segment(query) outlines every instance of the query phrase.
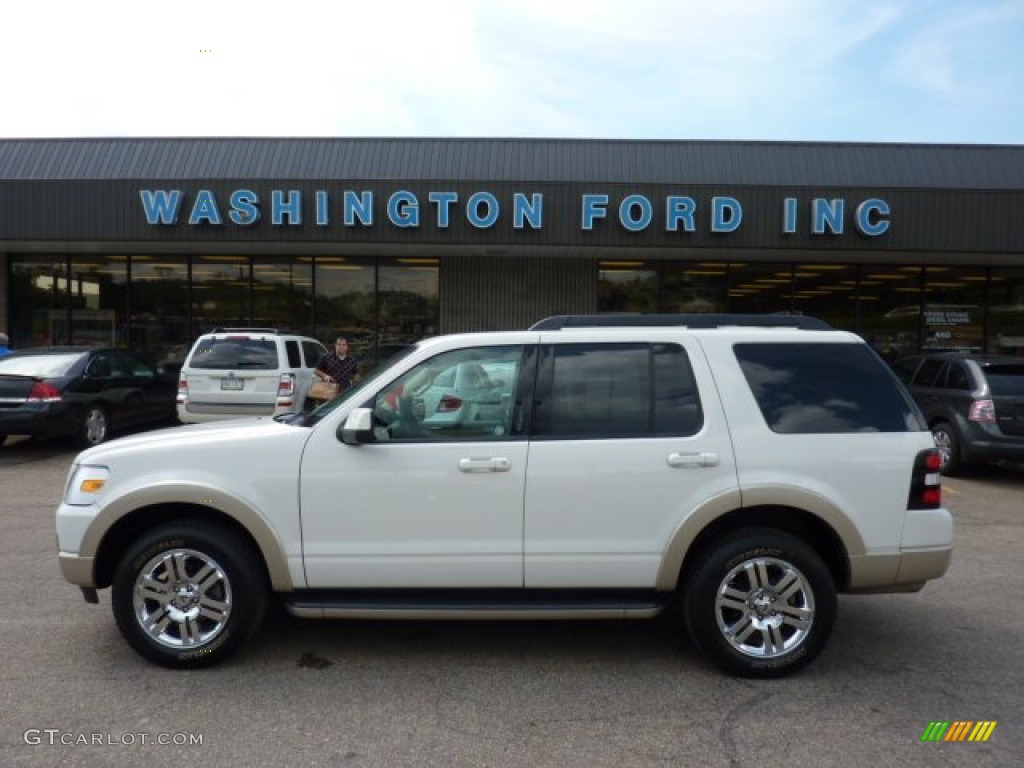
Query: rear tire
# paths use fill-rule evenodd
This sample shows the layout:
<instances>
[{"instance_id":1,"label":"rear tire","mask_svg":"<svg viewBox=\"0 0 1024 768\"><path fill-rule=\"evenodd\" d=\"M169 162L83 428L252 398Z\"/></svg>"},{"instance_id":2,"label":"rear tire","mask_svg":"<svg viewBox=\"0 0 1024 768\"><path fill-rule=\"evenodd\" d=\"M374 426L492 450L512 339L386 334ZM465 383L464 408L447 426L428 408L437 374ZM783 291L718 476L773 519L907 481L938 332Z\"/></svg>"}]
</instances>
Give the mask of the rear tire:
<instances>
[{"instance_id":1,"label":"rear tire","mask_svg":"<svg viewBox=\"0 0 1024 768\"><path fill-rule=\"evenodd\" d=\"M711 543L687 572L686 583L680 585L682 614L694 643L719 668L733 675L755 678L782 677L802 669L821 653L831 633L836 613L836 589L831 574L820 556L803 541L777 529L755 528L737 532Z\"/></svg>"},{"instance_id":2,"label":"rear tire","mask_svg":"<svg viewBox=\"0 0 1024 768\"><path fill-rule=\"evenodd\" d=\"M940 453L943 463L940 470L943 475L952 476L963 473L967 463L963 460L961 441L954 427L949 422L939 421L932 428L933 439Z\"/></svg>"},{"instance_id":3,"label":"rear tire","mask_svg":"<svg viewBox=\"0 0 1024 768\"><path fill-rule=\"evenodd\" d=\"M162 526L145 533L128 548L117 568L112 589L112 608L117 625L127 642L143 657L162 666L180 669L208 667L226 660L258 630L266 609L268 588L261 562L253 547L234 531L223 526L200 521L187 521Z\"/></svg>"},{"instance_id":4,"label":"rear tire","mask_svg":"<svg viewBox=\"0 0 1024 768\"><path fill-rule=\"evenodd\" d=\"M88 405L86 409L79 427L78 439L81 446L87 448L98 445L106 440L109 430L109 420L105 409L98 405Z\"/></svg>"}]
</instances>

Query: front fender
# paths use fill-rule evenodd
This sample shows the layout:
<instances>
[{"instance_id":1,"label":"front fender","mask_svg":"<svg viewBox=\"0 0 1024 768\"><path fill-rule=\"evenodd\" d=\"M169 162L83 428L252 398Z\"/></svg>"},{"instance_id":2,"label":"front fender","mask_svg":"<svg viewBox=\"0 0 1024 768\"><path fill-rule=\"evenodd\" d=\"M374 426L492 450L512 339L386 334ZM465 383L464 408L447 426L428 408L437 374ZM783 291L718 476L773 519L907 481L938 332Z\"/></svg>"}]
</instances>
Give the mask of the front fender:
<instances>
[{"instance_id":1,"label":"front fender","mask_svg":"<svg viewBox=\"0 0 1024 768\"><path fill-rule=\"evenodd\" d=\"M254 539L263 557L274 591L291 591L297 587L289 568L286 547L277 532L257 510L245 501L223 490L198 483L167 481L131 490L106 504L94 519L82 539L78 557L94 559L104 538L117 522L139 509L158 505L183 504L198 507L206 507L223 514L238 522Z\"/></svg>"}]
</instances>

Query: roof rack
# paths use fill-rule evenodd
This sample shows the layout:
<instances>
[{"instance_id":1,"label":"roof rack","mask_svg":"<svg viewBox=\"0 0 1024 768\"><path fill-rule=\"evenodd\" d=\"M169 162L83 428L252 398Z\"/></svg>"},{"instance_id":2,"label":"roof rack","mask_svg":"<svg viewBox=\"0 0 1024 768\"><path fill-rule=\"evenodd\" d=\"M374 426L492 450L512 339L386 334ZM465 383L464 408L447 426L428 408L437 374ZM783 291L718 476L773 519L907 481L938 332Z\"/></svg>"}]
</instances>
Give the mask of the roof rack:
<instances>
[{"instance_id":1,"label":"roof rack","mask_svg":"<svg viewBox=\"0 0 1024 768\"><path fill-rule=\"evenodd\" d=\"M258 333L271 334L294 335L302 335L297 332L284 329L260 327L217 327L206 333L224 333L239 332Z\"/></svg>"},{"instance_id":2,"label":"roof rack","mask_svg":"<svg viewBox=\"0 0 1024 768\"><path fill-rule=\"evenodd\" d=\"M532 331L542 331L596 327L634 327L679 326L704 329L732 326L794 328L802 330L832 330L831 326L819 318L802 315L764 314L717 314L713 313L679 314L666 313L649 314L608 313L587 315L555 315L539 321L528 329Z\"/></svg>"}]
</instances>

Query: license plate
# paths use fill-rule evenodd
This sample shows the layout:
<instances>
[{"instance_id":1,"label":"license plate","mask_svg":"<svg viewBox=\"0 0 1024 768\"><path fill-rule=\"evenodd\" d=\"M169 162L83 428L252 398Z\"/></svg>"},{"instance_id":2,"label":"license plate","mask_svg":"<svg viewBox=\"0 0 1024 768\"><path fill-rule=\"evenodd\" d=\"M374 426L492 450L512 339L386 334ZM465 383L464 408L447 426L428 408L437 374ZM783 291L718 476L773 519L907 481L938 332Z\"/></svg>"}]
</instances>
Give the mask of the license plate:
<instances>
[{"instance_id":1,"label":"license plate","mask_svg":"<svg viewBox=\"0 0 1024 768\"><path fill-rule=\"evenodd\" d=\"M225 378L221 380L221 390L239 391L243 389L243 380L236 378Z\"/></svg>"}]
</instances>

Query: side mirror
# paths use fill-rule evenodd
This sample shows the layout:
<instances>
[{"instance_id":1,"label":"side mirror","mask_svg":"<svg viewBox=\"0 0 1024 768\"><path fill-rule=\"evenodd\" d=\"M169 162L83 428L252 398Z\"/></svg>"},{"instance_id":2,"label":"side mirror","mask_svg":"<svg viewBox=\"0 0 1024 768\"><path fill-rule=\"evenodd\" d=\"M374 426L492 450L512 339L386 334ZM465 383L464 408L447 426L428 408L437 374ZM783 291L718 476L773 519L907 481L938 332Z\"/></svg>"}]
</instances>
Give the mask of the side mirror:
<instances>
[{"instance_id":1,"label":"side mirror","mask_svg":"<svg viewBox=\"0 0 1024 768\"><path fill-rule=\"evenodd\" d=\"M378 438L375 429L373 411L369 408L355 408L347 417L344 423L339 429L339 437L346 445L358 445L376 442Z\"/></svg>"}]
</instances>

